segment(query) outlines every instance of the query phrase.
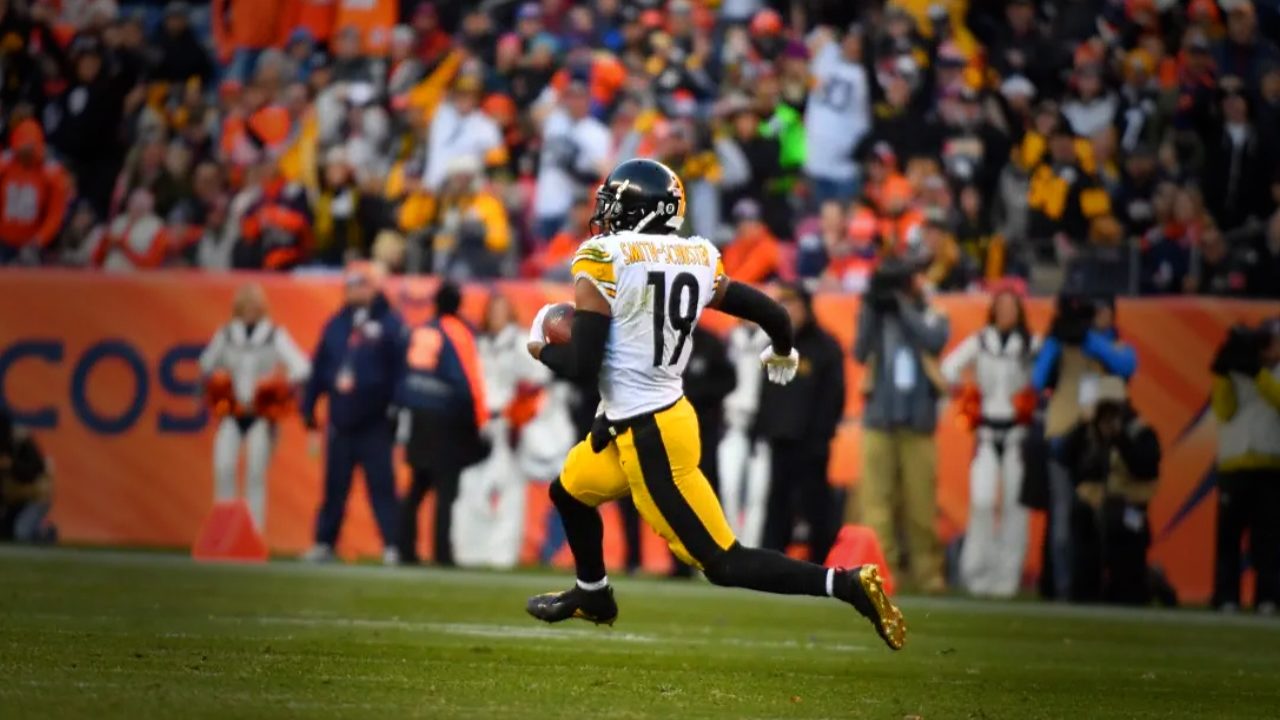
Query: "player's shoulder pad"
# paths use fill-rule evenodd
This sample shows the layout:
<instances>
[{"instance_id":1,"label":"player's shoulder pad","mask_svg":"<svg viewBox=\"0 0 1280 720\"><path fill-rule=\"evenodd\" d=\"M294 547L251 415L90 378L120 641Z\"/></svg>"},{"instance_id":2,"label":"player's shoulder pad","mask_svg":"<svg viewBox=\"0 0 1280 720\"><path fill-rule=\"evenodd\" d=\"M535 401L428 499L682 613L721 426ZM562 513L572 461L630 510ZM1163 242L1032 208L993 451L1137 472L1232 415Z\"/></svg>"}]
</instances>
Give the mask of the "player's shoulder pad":
<instances>
[{"instance_id":1,"label":"player's shoulder pad","mask_svg":"<svg viewBox=\"0 0 1280 720\"><path fill-rule=\"evenodd\" d=\"M582 277L591 281L609 298L616 297L615 240L612 236L605 235L592 237L582 243L575 254L571 264L571 274L576 279Z\"/></svg>"}]
</instances>

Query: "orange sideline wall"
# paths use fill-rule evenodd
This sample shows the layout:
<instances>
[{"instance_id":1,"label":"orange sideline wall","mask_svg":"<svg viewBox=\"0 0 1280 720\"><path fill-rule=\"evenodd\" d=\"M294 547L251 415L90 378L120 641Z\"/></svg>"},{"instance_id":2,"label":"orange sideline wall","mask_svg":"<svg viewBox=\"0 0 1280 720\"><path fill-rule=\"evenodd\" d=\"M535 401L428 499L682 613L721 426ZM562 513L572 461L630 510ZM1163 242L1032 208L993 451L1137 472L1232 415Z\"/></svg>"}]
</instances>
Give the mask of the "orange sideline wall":
<instances>
[{"instance_id":1,"label":"orange sideline wall","mask_svg":"<svg viewBox=\"0 0 1280 720\"><path fill-rule=\"evenodd\" d=\"M0 400L33 421L38 440L55 462L56 496L52 517L65 541L90 544L189 546L212 502L211 429L195 393L196 357L213 332L228 319L233 291L251 276L168 272L122 276L64 271L0 270ZM1215 495L1208 480L1215 451L1215 424L1206 410L1210 382L1208 366L1218 343L1235 321L1256 321L1280 311L1280 304L1179 298L1121 300L1118 316L1122 335L1138 349L1139 369L1132 386L1133 404L1158 429L1165 455L1161 486L1151 509L1154 562L1163 565L1184 599L1205 600L1211 584ZM273 552L293 553L309 545L321 489L321 458L308 453L304 430L295 418L283 423L271 471L266 539ZM337 278L261 276L275 321L287 327L305 350L313 347L325 319L342 303ZM939 531L948 539L963 531L967 511L967 470L973 442L948 407L940 423ZM835 484L858 485L859 367L849 361L847 418L834 448L831 472ZM381 546L359 482L355 484L339 550L348 557L374 554ZM858 298L825 294L817 299L818 320L848 348L852 343ZM429 316L434 279L417 278L391 281L386 293L412 323ZM951 319L953 345L984 323L987 299L979 296L952 296L938 300ZM564 286L531 283L501 283L495 286L513 299L526 324L544 301L567 299ZM532 560L545 529L547 505L541 485L531 485L525 558ZM467 287L464 314L477 321L490 288ZM1028 305L1033 329L1044 330L1052 309L1050 299L1037 299ZM660 570L669 561L656 537L646 537L646 566ZM611 512L607 543L611 562L620 561L620 531ZM1028 566L1032 572L1039 566L1039 520L1035 521ZM726 329L729 319L709 312L708 323Z\"/></svg>"}]
</instances>

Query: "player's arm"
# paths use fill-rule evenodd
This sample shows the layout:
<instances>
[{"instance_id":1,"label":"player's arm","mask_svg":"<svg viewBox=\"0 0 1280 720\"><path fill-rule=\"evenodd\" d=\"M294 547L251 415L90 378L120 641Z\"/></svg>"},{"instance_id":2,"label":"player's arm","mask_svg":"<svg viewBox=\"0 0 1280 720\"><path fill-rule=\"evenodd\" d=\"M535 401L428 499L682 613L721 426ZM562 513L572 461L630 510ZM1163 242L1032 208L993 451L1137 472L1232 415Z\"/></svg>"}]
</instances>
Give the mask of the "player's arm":
<instances>
[{"instance_id":1,"label":"player's arm","mask_svg":"<svg viewBox=\"0 0 1280 720\"><path fill-rule=\"evenodd\" d=\"M756 324L770 337L771 347L762 354L761 360L771 381L780 384L785 384L793 380L800 357L793 347L793 331L788 313L782 306L762 292L749 285L733 281L721 274L709 306L722 312Z\"/></svg>"},{"instance_id":2,"label":"player's arm","mask_svg":"<svg viewBox=\"0 0 1280 720\"><path fill-rule=\"evenodd\" d=\"M570 342L560 344L548 344L541 337L542 314L535 320L528 347L530 354L552 370L560 378L579 381L594 381L598 376L603 360L611 323L611 307L599 288L584 276L575 280L575 309Z\"/></svg>"},{"instance_id":3,"label":"player's arm","mask_svg":"<svg viewBox=\"0 0 1280 720\"><path fill-rule=\"evenodd\" d=\"M747 284L736 282L726 277L722 277L710 302L709 306L722 312L757 324L770 338L775 354L782 356L789 355L793 348L793 332L788 314L780 305L766 294Z\"/></svg>"}]
</instances>

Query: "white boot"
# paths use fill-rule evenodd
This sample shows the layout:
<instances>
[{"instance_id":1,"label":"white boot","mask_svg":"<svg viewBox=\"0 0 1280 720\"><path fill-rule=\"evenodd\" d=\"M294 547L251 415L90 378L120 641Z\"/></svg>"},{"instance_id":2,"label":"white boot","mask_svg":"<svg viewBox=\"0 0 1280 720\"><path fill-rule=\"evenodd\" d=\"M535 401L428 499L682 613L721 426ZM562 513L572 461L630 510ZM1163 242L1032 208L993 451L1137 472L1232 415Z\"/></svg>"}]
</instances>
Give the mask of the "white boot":
<instances>
[{"instance_id":1,"label":"white boot","mask_svg":"<svg viewBox=\"0 0 1280 720\"><path fill-rule=\"evenodd\" d=\"M386 546L383 551L382 560L384 566L395 567L400 565L400 554L397 547L392 546Z\"/></svg>"},{"instance_id":2,"label":"white boot","mask_svg":"<svg viewBox=\"0 0 1280 720\"><path fill-rule=\"evenodd\" d=\"M332 562L335 558L333 550L331 546L325 543L316 543L301 556L301 560L305 562L316 563Z\"/></svg>"}]
</instances>

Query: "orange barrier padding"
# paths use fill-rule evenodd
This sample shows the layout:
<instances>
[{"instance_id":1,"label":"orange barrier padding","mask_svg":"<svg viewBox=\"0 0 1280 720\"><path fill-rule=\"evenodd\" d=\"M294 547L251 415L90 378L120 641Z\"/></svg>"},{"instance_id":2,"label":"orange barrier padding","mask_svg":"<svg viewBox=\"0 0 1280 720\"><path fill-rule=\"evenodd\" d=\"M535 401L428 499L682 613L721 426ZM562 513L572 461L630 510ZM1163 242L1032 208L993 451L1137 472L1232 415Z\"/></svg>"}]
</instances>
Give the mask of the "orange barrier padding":
<instances>
[{"instance_id":1,"label":"orange barrier padding","mask_svg":"<svg viewBox=\"0 0 1280 720\"><path fill-rule=\"evenodd\" d=\"M192 549L192 558L201 562L265 562L269 556L266 543L255 527L247 506L243 500L216 502L205 519Z\"/></svg>"},{"instance_id":2,"label":"orange barrier padding","mask_svg":"<svg viewBox=\"0 0 1280 720\"><path fill-rule=\"evenodd\" d=\"M215 331L228 320L235 289L251 279L264 285L273 321L287 328L305 351L314 348L324 322L342 305L340 277L162 271L129 275L46 269L0 269L0 401L32 431L55 462L57 491L52 517L66 541L92 544L191 547L213 500L211 452L214 427L203 398L196 358ZM1211 590L1216 495L1212 476L1218 428L1208 408L1211 357L1232 324L1280 315L1280 304L1181 297L1120 300L1118 308L1119 333L1138 350L1139 369L1130 385L1131 401L1157 431L1165 454L1159 488L1150 508L1153 563L1161 565L1183 599L1206 600ZM311 544L322 485L323 457L308 454L305 434L295 415L280 421L270 473L266 546L274 553L300 553ZM938 531L945 542L964 532L973 436L958 425L954 403L947 403L938 423ZM860 478L861 368L846 357L846 417L832 446L831 481L856 493ZM570 287L536 282L503 282L465 287L461 315L478 326L490 291L505 292L526 326L544 303L569 300ZM360 482L355 482L338 550L342 556L378 557L383 549ZM859 300L854 295L820 294L814 302L818 320L848 352L853 343ZM386 295L412 325L430 317L436 279L415 277L389 280ZM939 297L936 303L950 319L952 347L984 324L989 300L982 295ZM542 558L547 539L545 486L532 485L525 560ZM670 568L670 557L646 528L643 557L645 570L660 573ZM614 512L606 510L608 558L611 571L619 571L621 535ZM1029 327L1038 334L1048 328L1052 299L1028 300ZM1034 515L1026 571L1039 573L1042 519ZM724 332L736 321L712 310L703 316L709 329ZM397 467L398 488L407 488L407 471ZM431 538L429 517L419 537Z\"/></svg>"},{"instance_id":3,"label":"orange barrier padding","mask_svg":"<svg viewBox=\"0 0 1280 720\"><path fill-rule=\"evenodd\" d=\"M849 524L841 528L824 564L828 568L851 568L866 564L875 564L879 569L885 591L890 594L894 593L895 586L892 574L878 538L873 530L866 526Z\"/></svg>"}]
</instances>

